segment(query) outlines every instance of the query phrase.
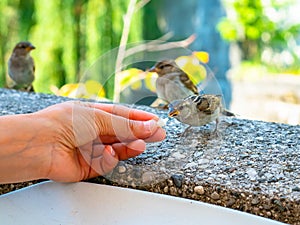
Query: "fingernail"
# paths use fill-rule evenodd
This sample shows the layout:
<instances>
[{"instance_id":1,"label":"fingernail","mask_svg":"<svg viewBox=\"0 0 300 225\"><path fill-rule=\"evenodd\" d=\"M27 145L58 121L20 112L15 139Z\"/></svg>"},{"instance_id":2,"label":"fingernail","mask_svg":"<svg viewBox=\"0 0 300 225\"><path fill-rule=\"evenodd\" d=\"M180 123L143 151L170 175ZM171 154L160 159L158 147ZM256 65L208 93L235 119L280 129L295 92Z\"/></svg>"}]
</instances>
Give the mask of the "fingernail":
<instances>
[{"instance_id":1,"label":"fingernail","mask_svg":"<svg viewBox=\"0 0 300 225\"><path fill-rule=\"evenodd\" d=\"M149 120L144 123L146 128L151 131L155 128L157 127L157 121L153 120Z\"/></svg>"},{"instance_id":2,"label":"fingernail","mask_svg":"<svg viewBox=\"0 0 300 225\"><path fill-rule=\"evenodd\" d=\"M112 147L110 146L107 147L110 149L110 154L114 157L116 154Z\"/></svg>"}]
</instances>

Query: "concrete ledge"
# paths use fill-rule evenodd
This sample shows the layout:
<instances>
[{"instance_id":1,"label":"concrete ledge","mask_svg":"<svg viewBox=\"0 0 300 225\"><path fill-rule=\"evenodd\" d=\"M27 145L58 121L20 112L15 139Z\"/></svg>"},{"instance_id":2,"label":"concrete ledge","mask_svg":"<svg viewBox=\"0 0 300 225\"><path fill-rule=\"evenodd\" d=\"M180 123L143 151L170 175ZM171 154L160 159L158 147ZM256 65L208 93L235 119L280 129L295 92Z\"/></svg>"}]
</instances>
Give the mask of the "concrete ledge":
<instances>
[{"instance_id":1,"label":"concrete ledge","mask_svg":"<svg viewBox=\"0 0 300 225\"><path fill-rule=\"evenodd\" d=\"M165 194L198 200L236 209L291 224L300 224L300 126L294 126L233 118L224 118L221 123L218 136L211 135L214 124L193 129L183 137L180 136L185 127L172 119L168 120L166 128L167 132L167 139L160 143L149 144L145 153L133 159L123 162L110 174L105 177L98 177L88 182L103 183L140 189ZM68 99L50 95L40 94L31 94L4 89L0 89L0 115L34 112L50 105L68 100ZM1 194L32 184L38 181L24 183L0 185ZM135 107L156 113L161 117L167 119L166 112L143 106L133 106Z\"/></svg>"}]
</instances>

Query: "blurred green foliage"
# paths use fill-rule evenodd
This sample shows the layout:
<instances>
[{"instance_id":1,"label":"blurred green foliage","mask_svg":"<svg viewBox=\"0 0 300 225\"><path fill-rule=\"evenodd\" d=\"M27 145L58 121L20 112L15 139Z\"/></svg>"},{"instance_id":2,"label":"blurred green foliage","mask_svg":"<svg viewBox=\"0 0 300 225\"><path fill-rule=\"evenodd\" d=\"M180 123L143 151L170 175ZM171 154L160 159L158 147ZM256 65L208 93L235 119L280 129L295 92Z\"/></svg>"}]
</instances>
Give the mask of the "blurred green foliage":
<instances>
[{"instance_id":1,"label":"blurred green foliage","mask_svg":"<svg viewBox=\"0 0 300 225\"><path fill-rule=\"evenodd\" d=\"M39 92L50 92L50 86L62 87L65 83L77 83L92 64L102 55L113 48L118 47L122 32L123 24L123 16L126 12L129 0L71 0L67 1L55 0L48 1L34 0L0 0L0 86L4 86L7 67L7 61L15 44L22 40L27 40L33 43L36 48L31 54L35 60L36 68L36 79L34 83L35 90ZM134 42L142 40L142 21L143 11L136 11L133 16L128 42ZM105 86L111 96L113 89L113 84L111 80Z\"/></svg>"},{"instance_id":2,"label":"blurred green foliage","mask_svg":"<svg viewBox=\"0 0 300 225\"><path fill-rule=\"evenodd\" d=\"M220 22L218 28L220 31L223 38L231 42L237 43L241 50L243 60L248 60L267 64L274 69L283 70L300 70L300 64L299 57L295 51L297 48L297 38L299 41L300 28L300 24L292 21L290 13L292 8L297 3L296 0L272 0L268 1L260 0L223 0L229 15Z\"/></svg>"},{"instance_id":3,"label":"blurred green foliage","mask_svg":"<svg viewBox=\"0 0 300 225\"><path fill-rule=\"evenodd\" d=\"M37 0L0 0L0 87L5 85L5 78L7 71L7 61L16 43L22 40L27 40L33 43L37 48L31 53L36 63L36 78L34 85L36 91L50 93L53 87L59 88L66 84L75 84L80 82L87 71L93 71L93 75L86 79L93 79L98 76L96 80L104 86L106 97L112 99L114 82L112 71L113 65L106 65L105 61L114 61L104 54L119 46L124 22L123 17L127 9L130 0L71 0L67 1L53 0L49 1ZM271 0L267 1L259 0L223 0L229 14L219 23L219 29L222 35L226 40L238 43L243 53L243 59L271 63L275 67L296 70L300 68L299 55L295 52L300 25L288 23L284 16L274 19L267 13L271 11L280 12L288 16L288 10L296 0ZM141 10L135 11L131 22L128 43L138 42L144 39L150 40L160 38L163 34L158 25L157 9L161 4L160 0L153 0ZM104 63L94 66L100 56ZM277 53L281 57L275 57ZM113 56L117 55L115 50Z\"/></svg>"}]
</instances>

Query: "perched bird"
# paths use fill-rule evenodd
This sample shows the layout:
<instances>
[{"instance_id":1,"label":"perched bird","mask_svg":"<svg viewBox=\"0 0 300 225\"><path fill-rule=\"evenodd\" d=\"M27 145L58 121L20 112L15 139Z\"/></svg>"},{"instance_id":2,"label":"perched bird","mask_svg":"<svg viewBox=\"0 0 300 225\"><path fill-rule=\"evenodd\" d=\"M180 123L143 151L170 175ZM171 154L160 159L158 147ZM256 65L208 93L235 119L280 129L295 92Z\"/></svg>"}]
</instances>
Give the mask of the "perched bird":
<instances>
[{"instance_id":1,"label":"perched bird","mask_svg":"<svg viewBox=\"0 0 300 225\"><path fill-rule=\"evenodd\" d=\"M188 75L182 70L177 65L174 60L164 60L154 64L156 65L149 70L151 72L155 72L159 75L156 81L156 91L159 98L169 103L175 100L182 99L192 94L199 94L197 88L190 79Z\"/></svg>"},{"instance_id":2,"label":"perched bird","mask_svg":"<svg viewBox=\"0 0 300 225\"><path fill-rule=\"evenodd\" d=\"M30 55L30 53L35 47L29 42L24 42L19 42L14 48L12 54L9 59L8 64L8 73L10 79L11 79L10 83L8 80L7 84L9 88L13 88L15 89L29 91L33 91L32 81L33 82L34 81L34 77L35 67L33 59Z\"/></svg>"},{"instance_id":3,"label":"perched bird","mask_svg":"<svg viewBox=\"0 0 300 225\"><path fill-rule=\"evenodd\" d=\"M176 100L169 104L169 110L168 115L175 118L182 123L190 125L184 132L184 133L193 126L201 126L209 123L216 120L216 125L215 129L213 133L217 133L217 130L219 121L219 117L221 114L227 116L235 116L234 114L226 110L222 106L221 99L221 95L215 95L205 94L203 95L192 95L180 100Z\"/></svg>"}]
</instances>

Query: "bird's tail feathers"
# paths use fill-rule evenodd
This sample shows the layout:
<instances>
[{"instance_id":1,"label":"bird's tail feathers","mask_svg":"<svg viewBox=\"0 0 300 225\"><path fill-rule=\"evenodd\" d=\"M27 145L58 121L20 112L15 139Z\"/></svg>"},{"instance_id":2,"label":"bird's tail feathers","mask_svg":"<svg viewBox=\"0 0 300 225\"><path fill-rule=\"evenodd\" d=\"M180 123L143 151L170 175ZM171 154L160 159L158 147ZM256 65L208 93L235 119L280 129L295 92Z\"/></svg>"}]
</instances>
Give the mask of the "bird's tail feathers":
<instances>
[{"instance_id":1,"label":"bird's tail feathers","mask_svg":"<svg viewBox=\"0 0 300 225\"><path fill-rule=\"evenodd\" d=\"M227 109L223 109L222 114L226 116L237 116L235 114L231 112L226 110Z\"/></svg>"}]
</instances>

